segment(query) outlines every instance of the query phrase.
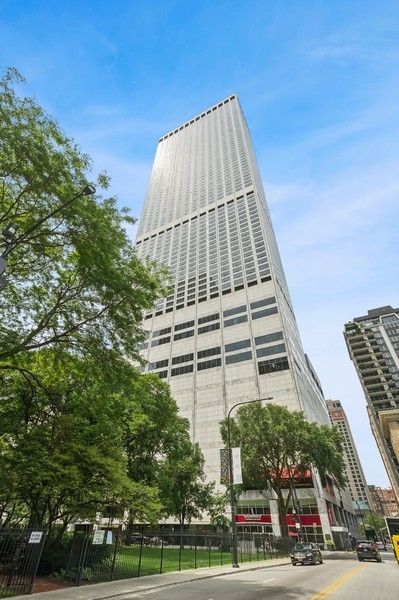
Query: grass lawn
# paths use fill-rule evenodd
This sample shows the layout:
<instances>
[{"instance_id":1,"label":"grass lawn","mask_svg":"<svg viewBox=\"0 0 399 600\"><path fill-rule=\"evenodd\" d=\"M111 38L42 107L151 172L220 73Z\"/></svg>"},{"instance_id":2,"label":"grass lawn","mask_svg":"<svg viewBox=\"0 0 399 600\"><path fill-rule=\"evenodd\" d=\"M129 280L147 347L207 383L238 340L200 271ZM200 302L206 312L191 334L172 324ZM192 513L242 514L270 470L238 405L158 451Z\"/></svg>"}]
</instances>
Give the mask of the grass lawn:
<instances>
[{"instance_id":1,"label":"grass lawn","mask_svg":"<svg viewBox=\"0 0 399 600\"><path fill-rule=\"evenodd\" d=\"M186 547L180 550L178 547L168 547L160 548L143 546L140 561L140 546L120 546L118 549L113 577L114 579L149 575L154 574L214 566L228 565L231 564L232 558L230 552L222 552L216 549L203 548L195 550L194 548ZM247 562L252 561L256 562L258 556L245 553L239 553L239 558L240 562ZM260 554L259 559L269 558Z\"/></svg>"}]
</instances>

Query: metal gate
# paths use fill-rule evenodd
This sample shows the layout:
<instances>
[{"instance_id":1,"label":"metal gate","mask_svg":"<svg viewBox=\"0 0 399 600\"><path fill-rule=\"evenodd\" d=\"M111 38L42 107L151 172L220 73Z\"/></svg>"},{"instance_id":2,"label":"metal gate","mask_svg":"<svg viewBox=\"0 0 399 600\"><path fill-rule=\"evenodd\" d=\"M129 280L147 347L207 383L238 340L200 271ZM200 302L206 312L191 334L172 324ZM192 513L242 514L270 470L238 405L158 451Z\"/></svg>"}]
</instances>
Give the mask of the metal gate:
<instances>
[{"instance_id":1,"label":"metal gate","mask_svg":"<svg viewBox=\"0 0 399 600\"><path fill-rule=\"evenodd\" d=\"M44 544L46 533L46 529L25 529L0 529L0 598L5 598L14 596L18 594L30 594Z\"/></svg>"},{"instance_id":2,"label":"metal gate","mask_svg":"<svg viewBox=\"0 0 399 600\"><path fill-rule=\"evenodd\" d=\"M105 581L111 581L113 578L116 560L116 553L118 546L120 528L116 529L101 529L93 530L92 526L88 525L77 525L75 529L68 564L65 571L65 579L72 581L77 587L83 583L91 583Z\"/></svg>"}]
</instances>

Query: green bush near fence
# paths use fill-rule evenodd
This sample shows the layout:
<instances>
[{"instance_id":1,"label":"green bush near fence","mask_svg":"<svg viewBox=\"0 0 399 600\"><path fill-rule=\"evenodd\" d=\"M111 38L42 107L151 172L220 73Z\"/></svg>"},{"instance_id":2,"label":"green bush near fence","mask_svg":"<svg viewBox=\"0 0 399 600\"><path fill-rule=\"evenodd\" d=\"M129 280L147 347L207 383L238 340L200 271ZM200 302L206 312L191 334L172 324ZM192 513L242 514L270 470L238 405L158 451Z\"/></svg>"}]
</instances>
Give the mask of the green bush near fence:
<instances>
[{"instance_id":1,"label":"green bush near fence","mask_svg":"<svg viewBox=\"0 0 399 600\"><path fill-rule=\"evenodd\" d=\"M51 535L46 538L37 571L37 575L43 576L54 574L58 574L64 571L68 561L72 543L73 534L66 533L61 539L56 539L55 535Z\"/></svg>"}]
</instances>

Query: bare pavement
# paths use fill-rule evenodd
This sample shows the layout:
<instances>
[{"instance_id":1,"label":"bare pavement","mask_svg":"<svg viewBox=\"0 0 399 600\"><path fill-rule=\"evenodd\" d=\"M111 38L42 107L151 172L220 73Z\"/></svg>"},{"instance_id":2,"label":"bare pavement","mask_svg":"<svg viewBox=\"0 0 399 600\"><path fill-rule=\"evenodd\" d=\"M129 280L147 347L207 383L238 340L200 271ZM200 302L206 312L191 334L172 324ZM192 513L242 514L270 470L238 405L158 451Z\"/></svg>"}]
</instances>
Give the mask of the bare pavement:
<instances>
[{"instance_id":1,"label":"bare pavement","mask_svg":"<svg viewBox=\"0 0 399 600\"><path fill-rule=\"evenodd\" d=\"M67 588L51 591L35 593L31 596L32 600L105 600L109 599L118 600L128 600L130 596L137 592L143 592L147 590L168 587L193 581L213 578L238 572L269 568L281 565L290 564L290 559L287 557L262 561L243 563L238 569L231 566L215 567L190 570L161 574L84 586ZM27 595L13 596L13 600L27 600Z\"/></svg>"}]
</instances>

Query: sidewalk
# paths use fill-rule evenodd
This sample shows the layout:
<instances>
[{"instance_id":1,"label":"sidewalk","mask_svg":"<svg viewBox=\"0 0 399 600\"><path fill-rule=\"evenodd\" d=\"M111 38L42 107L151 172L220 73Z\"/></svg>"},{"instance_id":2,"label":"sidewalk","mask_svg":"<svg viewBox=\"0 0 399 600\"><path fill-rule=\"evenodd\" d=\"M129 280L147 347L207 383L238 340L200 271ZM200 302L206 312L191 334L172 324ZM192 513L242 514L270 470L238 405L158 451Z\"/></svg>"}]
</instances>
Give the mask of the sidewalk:
<instances>
[{"instance_id":1,"label":"sidewalk","mask_svg":"<svg viewBox=\"0 0 399 600\"><path fill-rule=\"evenodd\" d=\"M14 596L12 600L25 600L29 598L33 600L104 600L108 599L117 600L128 600L130 595L136 592L142 592L146 590L166 587L197 580L206 579L248 571L292 564L288 557L244 563L238 568L227 566L206 568L154 575L78 587L66 588L54 591L36 593L29 596L24 595Z\"/></svg>"}]
</instances>

